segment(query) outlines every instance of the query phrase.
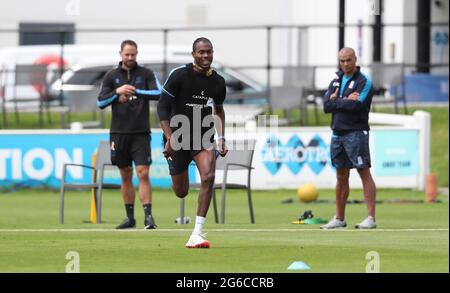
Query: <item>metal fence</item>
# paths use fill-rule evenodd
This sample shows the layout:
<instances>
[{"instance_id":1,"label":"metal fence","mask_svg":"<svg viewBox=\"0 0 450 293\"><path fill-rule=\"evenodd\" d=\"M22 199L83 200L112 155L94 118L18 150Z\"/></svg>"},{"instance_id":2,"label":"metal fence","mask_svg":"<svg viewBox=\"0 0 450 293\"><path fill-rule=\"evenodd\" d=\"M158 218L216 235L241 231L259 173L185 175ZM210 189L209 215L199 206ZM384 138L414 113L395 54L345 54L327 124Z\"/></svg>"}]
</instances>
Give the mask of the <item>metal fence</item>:
<instances>
[{"instance_id":1,"label":"metal fence","mask_svg":"<svg viewBox=\"0 0 450 293\"><path fill-rule=\"evenodd\" d=\"M250 76L264 86L268 110L272 111L273 100L272 89L276 87L287 87L291 85L301 85L307 88L308 95L320 96L338 66L337 61L338 42L336 37L340 28L345 27L347 43L356 49L362 67L370 71L374 64L388 64L387 67L397 64L401 65L403 75L418 71L427 71L434 73L448 74L448 22L437 23L369 24L358 23L341 25L333 24L245 26L170 28L140 28L136 27L99 29L84 28L69 30L65 27L60 30L40 28L28 28L26 32L57 32L60 36L60 57L63 64L67 35L73 33L76 44L95 44L112 43L118 45L124 39L133 39L140 43L149 43L162 46L161 77L164 81L169 72L168 47L181 44L189 46L196 37L207 34L213 41L216 54L226 61L226 66ZM375 29L381 29L383 34L388 35L397 30L403 30L402 36L415 36L418 28L429 27L431 39L436 45L429 45L434 48L438 45L443 48L438 33L447 31L447 47L439 54L433 51L429 63L418 63L412 53L400 60L397 53L398 49L389 44L382 44L380 51L381 60L373 60L372 36ZM5 68L0 64L0 91L2 106L2 129L7 127L6 114L11 110L6 107L7 97L6 89L11 79L5 76L19 74L13 71L21 68ZM45 109L52 111L56 109L62 113L66 110L62 89L58 96L52 98L57 102L49 103L48 96L46 103L42 103L43 98L39 98L39 106L34 107L40 114L40 124L43 125L42 114ZM0 37L18 33L17 30L0 29ZM61 65L53 74L59 78L67 68ZM323 46L323 39L330 39L329 46ZM21 110L15 106L16 117ZM19 86L17 78L14 82L14 87ZM32 83L36 88L36 82Z\"/></svg>"}]
</instances>

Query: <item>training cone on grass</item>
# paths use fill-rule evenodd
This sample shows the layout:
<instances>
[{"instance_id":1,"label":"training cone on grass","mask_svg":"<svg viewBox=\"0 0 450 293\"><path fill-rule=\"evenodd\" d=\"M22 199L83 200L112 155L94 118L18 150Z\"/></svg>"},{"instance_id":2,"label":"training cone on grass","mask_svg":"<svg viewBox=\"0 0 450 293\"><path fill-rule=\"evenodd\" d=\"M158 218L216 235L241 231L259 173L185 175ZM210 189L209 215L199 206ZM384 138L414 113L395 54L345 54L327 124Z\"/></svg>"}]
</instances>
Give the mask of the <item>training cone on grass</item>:
<instances>
[{"instance_id":1,"label":"training cone on grass","mask_svg":"<svg viewBox=\"0 0 450 293\"><path fill-rule=\"evenodd\" d=\"M307 183L302 185L298 188L297 192L299 200L303 202L312 202L318 199L319 194L318 190L314 185L310 183Z\"/></svg>"}]
</instances>

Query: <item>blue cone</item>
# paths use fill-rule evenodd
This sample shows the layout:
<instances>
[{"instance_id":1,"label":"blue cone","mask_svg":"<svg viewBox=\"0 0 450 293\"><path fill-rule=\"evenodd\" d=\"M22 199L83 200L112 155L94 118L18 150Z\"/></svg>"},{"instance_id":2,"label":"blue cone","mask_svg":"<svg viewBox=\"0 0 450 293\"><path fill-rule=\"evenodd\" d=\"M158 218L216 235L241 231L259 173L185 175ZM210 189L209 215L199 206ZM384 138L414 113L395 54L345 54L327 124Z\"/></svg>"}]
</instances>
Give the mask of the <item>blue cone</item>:
<instances>
[{"instance_id":1,"label":"blue cone","mask_svg":"<svg viewBox=\"0 0 450 293\"><path fill-rule=\"evenodd\" d=\"M288 268L288 270L309 270L310 268L311 267L302 261L294 261Z\"/></svg>"}]
</instances>

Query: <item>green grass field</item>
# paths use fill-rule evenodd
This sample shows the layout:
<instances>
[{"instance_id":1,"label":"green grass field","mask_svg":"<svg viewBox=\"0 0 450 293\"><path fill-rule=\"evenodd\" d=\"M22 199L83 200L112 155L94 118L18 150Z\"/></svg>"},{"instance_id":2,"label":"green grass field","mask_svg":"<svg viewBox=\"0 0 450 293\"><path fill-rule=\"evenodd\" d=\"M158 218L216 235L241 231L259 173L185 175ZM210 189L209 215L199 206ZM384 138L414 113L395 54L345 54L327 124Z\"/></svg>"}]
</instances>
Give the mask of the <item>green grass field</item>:
<instances>
[{"instance_id":1,"label":"green grass field","mask_svg":"<svg viewBox=\"0 0 450 293\"><path fill-rule=\"evenodd\" d=\"M113 228L124 218L124 211L120 191L105 191L103 202L103 224L88 224L90 209L90 192L67 192L66 197L66 216L64 225L58 224L59 195L56 191L36 190L23 190L15 192L0 193L0 272L64 272L67 264L66 255L70 250L80 253L80 272L302 272L364 272L367 264L366 254L372 250L380 254L380 272L449 272L449 216L448 195L440 195L441 203L394 203L392 199L415 200L424 200L424 194L415 190L378 190L378 200L385 201L377 206L377 221L379 228L372 231L359 231L352 227L366 216L365 204L348 204L346 218L349 228L339 231L321 231L317 225L295 225L290 223L306 210L312 210L315 216L327 219L334 216L334 190L320 190L320 202L308 204L297 202L296 190L254 191L254 204L256 224L250 224L246 198L243 192L229 192L227 200L226 224L215 224L211 208L205 228L213 247L208 250L185 249L184 245L193 229L193 224L181 225L173 223L179 212L179 201L170 190L154 190L154 215L159 228L153 231L143 231L143 210L137 206L136 211L138 229L127 231L117 231ZM449 109L445 107L410 108L409 113L422 109L432 114L431 145L431 171L438 174L440 187L448 187L448 141ZM34 129L38 127L37 116L32 114L21 114L21 121L17 124L11 113L8 117L9 129ZM194 219L197 199L196 191L192 191L186 203L186 215ZM306 271L287 271L288 266L295 261L303 261L312 268ZM46 128L60 128L59 115L54 113L52 121ZM90 114L73 114L72 121L91 120ZM320 125L329 125L331 116L320 112ZM350 198L362 200L362 190L352 190ZM389 113L392 109L377 108L377 111ZM293 198L295 203L285 204L280 202ZM313 112L308 116L313 123ZM111 118L106 115L106 125Z\"/></svg>"},{"instance_id":2,"label":"green grass field","mask_svg":"<svg viewBox=\"0 0 450 293\"><path fill-rule=\"evenodd\" d=\"M136 209L137 229L126 231L117 231L113 228L125 216L119 191L105 191L103 199L103 224L85 223L89 220L90 204L90 192L66 192L66 216L64 225L58 224L59 193L54 191L38 190L24 190L0 194L0 272L64 272L67 262L66 255L70 250L80 253L80 272L314 272L364 272L367 264L366 254L372 250L380 254L380 272L449 272L449 215L448 196L440 195L441 203L398 203L392 199L424 200L424 193L408 190L378 190L378 200L385 201L377 205L377 220L379 228L371 231L360 231L353 228L354 224L365 218L366 208L364 204L348 204L346 218L349 228L338 231L321 231L318 225L295 225L290 223L306 210L311 210L316 217L329 218L334 215L334 190L320 190L320 202L307 204L298 202L295 190L264 191L254 192L254 203L256 224L250 224L245 193L237 191L228 192L226 224L215 224L211 208L205 229L212 244L212 249L188 249L184 247L194 224L176 225L173 220L178 216L178 200L170 190L154 190L153 213L159 228L151 231L143 230L143 213L139 204ZM186 202L186 215L194 219L197 199L196 191L191 191ZM306 271L287 271L288 266L295 261L303 261L312 268ZM352 190L350 199L362 199L362 190ZM281 203L290 198L294 199L293 203Z\"/></svg>"}]
</instances>

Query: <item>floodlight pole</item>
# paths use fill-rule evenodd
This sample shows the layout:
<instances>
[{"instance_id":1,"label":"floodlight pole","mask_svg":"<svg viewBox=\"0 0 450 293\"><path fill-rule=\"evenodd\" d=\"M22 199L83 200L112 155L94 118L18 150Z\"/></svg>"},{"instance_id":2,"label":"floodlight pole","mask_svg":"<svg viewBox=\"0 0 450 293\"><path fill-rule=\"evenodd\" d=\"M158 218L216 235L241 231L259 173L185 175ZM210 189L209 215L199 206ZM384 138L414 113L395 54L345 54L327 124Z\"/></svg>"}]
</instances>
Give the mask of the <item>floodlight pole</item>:
<instances>
[{"instance_id":1,"label":"floodlight pole","mask_svg":"<svg viewBox=\"0 0 450 293\"><path fill-rule=\"evenodd\" d=\"M345 0L339 0L339 35L338 46L338 50L342 49L345 45Z\"/></svg>"}]
</instances>

